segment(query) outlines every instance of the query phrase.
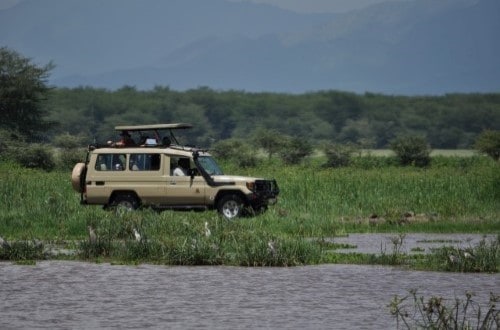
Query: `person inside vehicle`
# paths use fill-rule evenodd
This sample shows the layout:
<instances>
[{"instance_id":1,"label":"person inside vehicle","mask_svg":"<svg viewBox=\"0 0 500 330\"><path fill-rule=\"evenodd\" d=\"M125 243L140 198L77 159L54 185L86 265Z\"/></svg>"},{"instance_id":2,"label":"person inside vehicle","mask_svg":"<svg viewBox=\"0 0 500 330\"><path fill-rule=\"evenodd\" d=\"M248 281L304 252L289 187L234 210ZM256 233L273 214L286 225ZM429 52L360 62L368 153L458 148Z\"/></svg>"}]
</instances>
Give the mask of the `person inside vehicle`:
<instances>
[{"instance_id":1,"label":"person inside vehicle","mask_svg":"<svg viewBox=\"0 0 500 330\"><path fill-rule=\"evenodd\" d=\"M180 158L178 161L178 166L174 169L173 174L175 176L186 176L188 175L188 171L190 166L190 162L188 158Z\"/></svg>"}]
</instances>

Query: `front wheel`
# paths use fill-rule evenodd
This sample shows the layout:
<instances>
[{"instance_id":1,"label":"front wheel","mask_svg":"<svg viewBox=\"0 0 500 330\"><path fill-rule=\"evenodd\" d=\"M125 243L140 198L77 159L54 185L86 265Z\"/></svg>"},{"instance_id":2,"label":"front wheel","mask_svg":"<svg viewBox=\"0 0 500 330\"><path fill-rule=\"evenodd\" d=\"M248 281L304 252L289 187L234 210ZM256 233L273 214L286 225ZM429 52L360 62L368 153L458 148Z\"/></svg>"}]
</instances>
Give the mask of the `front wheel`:
<instances>
[{"instance_id":1,"label":"front wheel","mask_svg":"<svg viewBox=\"0 0 500 330\"><path fill-rule=\"evenodd\" d=\"M244 207L244 203L242 199L237 195L232 194L222 197L218 204L218 211L225 219L231 220L241 216L243 212Z\"/></svg>"}]
</instances>

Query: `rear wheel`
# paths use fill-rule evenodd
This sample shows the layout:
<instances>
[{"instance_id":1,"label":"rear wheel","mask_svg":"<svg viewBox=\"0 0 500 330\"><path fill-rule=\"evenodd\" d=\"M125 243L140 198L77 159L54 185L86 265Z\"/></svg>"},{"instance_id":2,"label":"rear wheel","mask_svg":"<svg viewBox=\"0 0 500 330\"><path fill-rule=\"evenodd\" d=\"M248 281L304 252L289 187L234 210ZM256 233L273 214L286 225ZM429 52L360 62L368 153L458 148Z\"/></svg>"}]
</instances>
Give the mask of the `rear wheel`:
<instances>
[{"instance_id":1,"label":"rear wheel","mask_svg":"<svg viewBox=\"0 0 500 330\"><path fill-rule=\"evenodd\" d=\"M123 213L135 210L139 207L139 201L136 197L131 194L117 194L113 199L111 203L111 205L115 211L115 212L119 214L123 214Z\"/></svg>"},{"instance_id":2,"label":"rear wheel","mask_svg":"<svg viewBox=\"0 0 500 330\"><path fill-rule=\"evenodd\" d=\"M244 208L244 203L241 197L232 193L231 195L227 195L222 197L218 204L218 211L225 219L231 220L241 216L243 212Z\"/></svg>"}]
</instances>

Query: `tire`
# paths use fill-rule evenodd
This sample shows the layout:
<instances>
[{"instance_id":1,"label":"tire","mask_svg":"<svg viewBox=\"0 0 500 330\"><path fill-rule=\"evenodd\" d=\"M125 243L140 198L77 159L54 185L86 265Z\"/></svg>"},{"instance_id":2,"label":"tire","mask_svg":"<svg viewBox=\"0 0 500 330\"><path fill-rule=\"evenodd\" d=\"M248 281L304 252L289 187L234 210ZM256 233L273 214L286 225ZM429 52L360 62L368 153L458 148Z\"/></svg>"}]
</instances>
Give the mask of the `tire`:
<instances>
[{"instance_id":1,"label":"tire","mask_svg":"<svg viewBox=\"0 0 500 330\"><path fill-rule=\"evenodd\" d=\"M74 166L71 177L72 186L75 191L81 194L84 190L85 179L86 171L86 167L85 163L78 163Z\"/></svg>"},{"instance_id":2,"label":"tire","mask_svg":"<svg viewBox=\"0 0 500 330\"><path fill-rule=\"evenodd\" d=\"M111 203L111 205L115 211L116 213L120 214L131 211L135 210L139 207L139 203L138 199L134 196L130 194L117 194L113 199Z\"/></svg>"},{"instance_id":3,"label":"tire","mask_svg":"<svg viewBox=\"0 0 500 330\"><path fill-rule=\"evenodd\" d=\"M226 195L222 197L218 203L218 211L220 215L229 220L232 220L241 216L243 212L245 206L242 198L234 194L229 194L231 195Z\"/></svg>"}]
</instances>

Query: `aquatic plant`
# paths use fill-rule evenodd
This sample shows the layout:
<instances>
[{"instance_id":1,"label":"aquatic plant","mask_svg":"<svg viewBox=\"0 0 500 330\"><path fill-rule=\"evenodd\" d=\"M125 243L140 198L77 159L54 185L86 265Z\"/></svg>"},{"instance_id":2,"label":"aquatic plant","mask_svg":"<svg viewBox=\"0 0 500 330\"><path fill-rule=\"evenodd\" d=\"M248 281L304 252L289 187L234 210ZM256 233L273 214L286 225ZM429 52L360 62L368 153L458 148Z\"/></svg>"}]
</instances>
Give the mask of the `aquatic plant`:
<instances>
[{"instance_id":1,"label":"aquatic plant","mask_svg":"<svg viewBox=\"0 0 500 330\"><path fill-rule=\"evenodd\" d=\"M494 239L488 240L483 238L476 246L471 246L466 248L462 248L450 246L445 246L440 248L434 249L428 259L433 268L440 270L459 272L498 272L500 265L500 234Z\"/></svg>"},{"instance_id":2,"label":"aquatic plant","mask_svg":"<svg viewBox=\"0 0 500 330\"><path fill-rule=\"evenodd\" d=\"M397 328L416 329L496 329L500 324L500 311L495 307L500 300L500 296L490 293L489 301L487 306L482 306L480 303L473 299L474 294L470 292L465 293L465 300L457 298L448 303L444 298L436 296L432 296L426 300L423 296L417 296L417 290L410 290L408 295L401 298L395 295L389 305L391 315L396 319ZM486 313L483 311L487 307Z\"/></svg>"},{"instance_id":3,"label":"aquatic plant","mask_svg":"<svg viewBox=\"0 0 500 330\"><path fill-rule=\"evenodd\" d=\"M0 260L38 260L45 259L44 248L43 243L37 240L22 240L18 241L5 242L0 248Z\"/></svg>"}]
</instances>

